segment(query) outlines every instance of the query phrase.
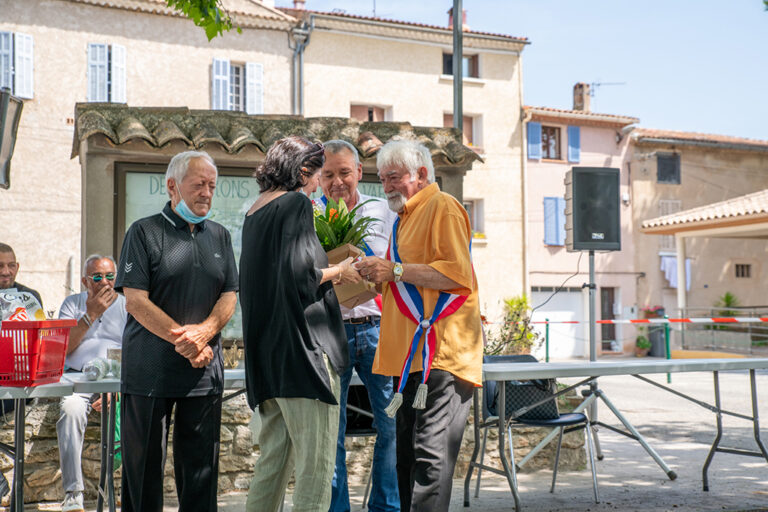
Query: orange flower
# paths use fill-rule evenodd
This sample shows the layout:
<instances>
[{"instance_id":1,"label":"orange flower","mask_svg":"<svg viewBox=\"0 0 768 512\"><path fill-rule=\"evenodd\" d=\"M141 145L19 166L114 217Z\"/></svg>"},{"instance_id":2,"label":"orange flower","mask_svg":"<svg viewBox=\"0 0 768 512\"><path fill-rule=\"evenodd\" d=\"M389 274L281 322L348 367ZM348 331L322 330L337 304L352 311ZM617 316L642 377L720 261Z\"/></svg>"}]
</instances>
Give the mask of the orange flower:
<instances>
[{"instance_id":1,"label":"orange flower","mask_svg":"<svg viewBox=\"0 0 768 512\"><path fill-rule=\"evenodd\" d=\"M338 217L338 212L336 209L332 208L329 211L329 219L334 219Z\"/></svg>"}]
</instances>

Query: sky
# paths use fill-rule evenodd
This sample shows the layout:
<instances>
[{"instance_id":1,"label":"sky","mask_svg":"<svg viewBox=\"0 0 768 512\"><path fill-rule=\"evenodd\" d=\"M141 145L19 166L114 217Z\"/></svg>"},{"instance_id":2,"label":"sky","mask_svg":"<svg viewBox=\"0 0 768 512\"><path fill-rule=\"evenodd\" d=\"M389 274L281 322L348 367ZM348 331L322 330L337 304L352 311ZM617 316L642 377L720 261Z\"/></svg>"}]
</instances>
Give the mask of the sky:
<instances>
[{"instance_id":1,"label":"sky","mask_svg":"<svg viewBox=\"0 0 768 512\"><path fill-rule=\"evenodd\" d=\"M697 132L768 140L768 14L761 0L462 0L471 30L527 37L531 43L523 50L524 103L528 105L572 109L572 87L576 82L598 83L591 104L591 111L639 117L640 127ZM447 26L447 11L454 3L450 0L306 0L307 9L322 11L342 10L349 14L371 16L375 7L377 17ZM276 6L293 6L291 0L276 0Z\"/></svg>"}]
</instances>

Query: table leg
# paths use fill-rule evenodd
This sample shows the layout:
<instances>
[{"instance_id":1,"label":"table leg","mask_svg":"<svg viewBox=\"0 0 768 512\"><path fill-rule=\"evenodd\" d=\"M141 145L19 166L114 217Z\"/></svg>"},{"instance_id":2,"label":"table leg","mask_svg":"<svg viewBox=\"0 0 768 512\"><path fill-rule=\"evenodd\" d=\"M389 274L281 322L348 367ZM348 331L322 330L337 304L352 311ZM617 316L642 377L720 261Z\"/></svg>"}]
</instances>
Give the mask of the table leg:
<instances>
[{"instance_id":1,"label":"table leg","mask_svg":"<svg viewBox=\"0 0 768 512\"><path fill-rule=\"evenodd\" d=\"M596 392L599 398L602 400L615 416L641 445L667 475L671 480L675 480L677 476L676 472L672 471L661 458L653 448L649 445L645 439L634 427L608 399L602 391L598 389Z\"/></svg>"},{"instance_id":2,"label":"table leg","mask_svg":"<svg viewBox=\"0 0 768 512\"><path fill-rule=\"evenodd\" d=\"M506 422L505 392L505 385L504 381L497 381L497 388L499 391L498 407L498 442L499 454L506 477L514 498L516 512L521 512L519 495L515 480L516 480L511 468L509 464L515 464L514 460L510 462L506 456L504 447Z\"/></svg>"},{"instance_id":3,"label":"table leg","mask_svg":"<svg viewBox=\"0 0 768 512\"><path fill-rule=\"evenodd\" d=\"M14 444L15 448L14 459L14 468L13 485L11 501L11 512L23 511L24 507L23 487L24 469L25 435L25 417L26 399L14 399L15 405L14 410L15 414L14 437Z\"/></svg>"},{"instance_id":4,"label":"table leg","mask_svg":"<svg viewBox=\"0 0 768 512\"><path fill-rule=\"evenodd\" d=\"M473 422L474 446L472 455L465 479L464 486L464 507L469 507L469 499L471 478L473 470L477 457L479 449L479 416L482 412L479 408L479 401L478 396L479 392L477 388L474 389L473 396L474 419Z\"/></svg>"},{"instance_id":5,"label":"table leg","mask_svg":"<svg viewBox=\"0 0 768 512\"><path fill-rule=\"evenodd\" d=\"M114 488L114 466L115 444L116 415L117 401L117 393L110 393L108 431L106 475L107 496L109 512L116 512L116 506Z\"/></svg>"},{"instance_id":6,"label":"table leg","mask_svg":"<svg viewBox=\"0 0 768 512\"><path fill-rule=\"evenodd\" d=\"M758 412L757 395L755 376L755 371L753 368L750 372L751 393L753 416L753 428L755 440L760 450L767 462L768 462L768 452L760 436L759 416Z\"/></svg>"},{"instance_id":7,"label":"table leg","mask_svg":"<svg viewBox=\"0 0 768 512\"><path fill-rule=\"evenodd\" d=\"M100 433L100 443L101 447L100 456L100 470L99 483L97 491L97 504L96 508L97 512L102 512L104 503L107 473L106 471L107 443L107 434L109 426L107 404L107 393L100 393L101 401L102 401Z\"/></svg>"},{"instance_id":8,"label":"table leg","mask_svg":"<svg viewBox=\"0 0 768 512\"><path fill-rule=\"evenodd\" d=\"M718 448L723 433L722 422L721 404L719 382L719 372L715 371L713 372L716 415L716 419L717 433L702 469L703 489L705 491L709 491L708 478L708 468Z\"/></svg>"}]
</instances>

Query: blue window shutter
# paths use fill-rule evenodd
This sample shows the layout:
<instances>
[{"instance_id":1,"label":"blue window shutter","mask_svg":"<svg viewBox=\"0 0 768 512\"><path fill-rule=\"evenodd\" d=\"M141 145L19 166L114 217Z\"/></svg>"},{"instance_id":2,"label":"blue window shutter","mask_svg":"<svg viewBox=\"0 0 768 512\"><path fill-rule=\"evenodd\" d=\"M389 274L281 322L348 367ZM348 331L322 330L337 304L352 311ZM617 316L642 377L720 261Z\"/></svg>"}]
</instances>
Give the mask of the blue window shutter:
<instances>
[{"instance_id":1,"label":"blue window shutter","mask_svg":"<svg viewBox=\"0 0 768 512\"><path fill-rule=\"evenodd\" d=\"M528 134L528 159L533 159L537 160L541 159L542 152L541 145L541 124L536 122L528 122L527 126Z\"/></svg>"},{"instance_id":2,"label":"blue window shutter","mask_svg":"<svg viewBox=\"0 0 768 512\"><path fill-rule=\"evenodd\" d=\"M222 59L214 58L212 64L212 97L211 108L214 110L232 110L229 99L230 89L230 63L228 59Z\"/></svg>"},{"instance_id":3,"label":"blue window shutter","mask_svg":"<svg viewBox=\"0 0 768 512\"><path fill-rule=\"evenodd\" d=\"M557 207L556 211L557 215L557 244L555 245L564 246L565 244L565 235L566 237L565 228L565 199L562 197L557 197Z\"/></svg>"},{"instance_id":4,"label":"blue window shutter","mask_svg":"<svg viewBox=\"0 0 768 512\"><path fill-rule=\"evenodd\" d=\"M580 126L568 126L568 162L578 163L580 160Z\"/></svg>"},{"instance_id":5,"label":"blue window shutter","mask_svg":"<svg viewBox=\"0 0 768 512\"><path fill-rule=\"evenodd\" d=\"M547 245L558 245L557 204L557 197L545 197L543 201L544 213L544 243Z\"/></svg>"},{"instance_id":6,"label":"blue window shutter","mask_svg":"<svg viewBox=\"0 0 768 512\"><path fill-rule=\"evenodd\" d=\"M115 103L126 103L126 49L123 45L112 44L111 49L110 69L111 71L110 96L110 102Z\"/></svg>"},{"instance_id":7,"label":"blue window shutter","mask_svg":"<svg viewBox=\"0 0 768 512\"><path fill-rule=\"evenodd\" d=\"M108 64L108 45L92 43L88 45L88 63L87 72L88 82L87 101L92 102L108 102L108 84L107 80Z\"/></svg>"},{"instance_id":8,"label":"blue window shutter","mask_svg":"<svg viewBox=\"0 0 768 512\"><path fill-rule=\"evenodd\" d=\"M4 32L0 31L0 88L9 88L13 93L13 34L10 32Z\"/></svg>"},{"instance_id":9,"label":"blue window shutter","mask_svg":"<svg viewBox=\"0 0 768 512\"><path fill-rule=\"evenodd\" d=\"M263 95L263 64L250 62L246 63L245 82L245 93L246 113L251 114L264 114Z\"/></svg>"},{"instance_id":10,"label":"blue window shutter","mask_svg":"<svg viewBox=\"0 0 768 512\"><path fill-rule=\"evenodd\" d=\"M31 35L19 33L15 33L14 38L14 94L19 97L26 99L33 99L33 39Z\"/></svg>"}]
</instances>

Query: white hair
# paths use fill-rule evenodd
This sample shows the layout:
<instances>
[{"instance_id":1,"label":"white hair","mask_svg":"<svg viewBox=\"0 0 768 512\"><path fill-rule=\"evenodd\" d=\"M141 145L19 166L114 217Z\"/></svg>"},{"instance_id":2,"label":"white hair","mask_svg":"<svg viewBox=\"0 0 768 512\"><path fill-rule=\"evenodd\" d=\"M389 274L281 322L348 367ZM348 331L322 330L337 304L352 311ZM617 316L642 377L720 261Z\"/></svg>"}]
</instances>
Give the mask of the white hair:
<instances>
[{"instance_id":1,"label":"white hair","mask_svg":"<svg viewBox=\"0 0 768 512\"><path fill-rule=\"evenodd\" d=\"M359 153L355 147L355 146L348 142L343 140L335 139L336 140L331 140L324 143L323 144L324 149L328 151L332 154L337 154L344 150L348 151L354 156L355 166L360 165Z\"/></svg>"},{"instance_id":2,"label":"white hair","mask_svg":"<svg viewBox=\"0 0 768 512\"><path fill-rule=\"evenodd\" d=\"M388 141L378 152L377 157L377 167L379 171L384 168L399 167L407 169L414 180L418 175L418 169L424 166L427 170L427 182L432 184L435 180L435 175L434 168L430 152L424 145L415 141L406 140Z\"/></svg>"},{"instance_id":3,"label":"white hair","mask_svg":"<svg viewBox=\"0 0 768 512\"><path fill-rule=\"evenodd\" d=\"M115 260L109 256L104 256L100 254L92 254L86 258L83 264L82 269L82 276L87 276L87 270L90 265L95 262L103 259L107 259L110 261L116 266Z\"/></svg>"},{"instance_id":4,"label":"white hair","mask_svg":"<svg viewBox=\"0 0 768 512\"><path fill-rule=\"evenodd\" d=\"M192 160L199 158L205 159L215 170L218 178L218 172L214 161L210 155L203 151L186 151L176 155L171 159L166 172L166 182L168 179L172 179L178 184L180 184L188 172L189 164Z\"/></svg>"}]
</instances>

